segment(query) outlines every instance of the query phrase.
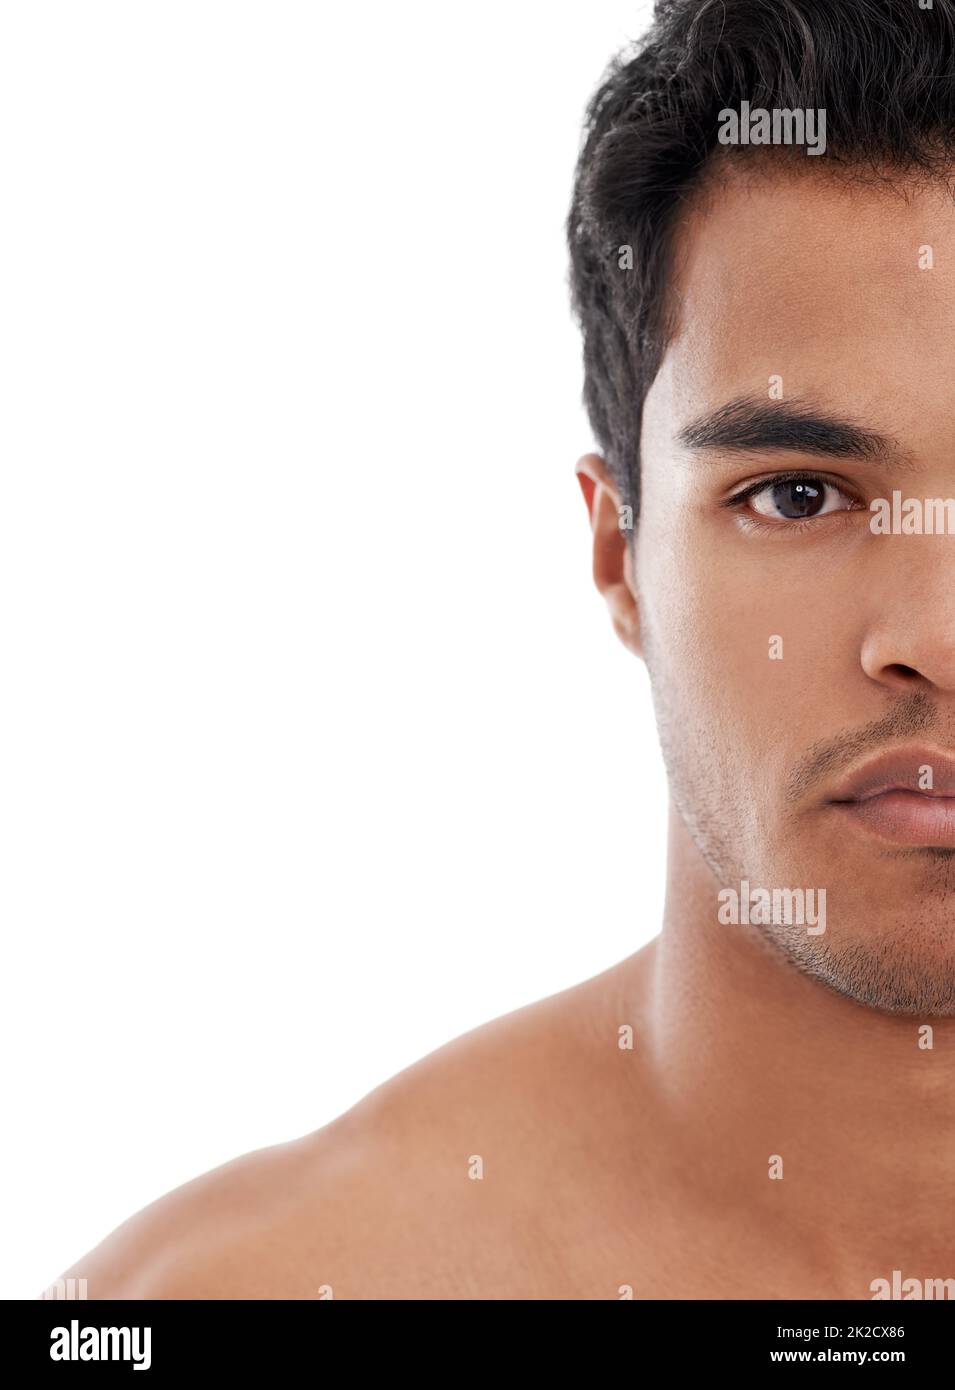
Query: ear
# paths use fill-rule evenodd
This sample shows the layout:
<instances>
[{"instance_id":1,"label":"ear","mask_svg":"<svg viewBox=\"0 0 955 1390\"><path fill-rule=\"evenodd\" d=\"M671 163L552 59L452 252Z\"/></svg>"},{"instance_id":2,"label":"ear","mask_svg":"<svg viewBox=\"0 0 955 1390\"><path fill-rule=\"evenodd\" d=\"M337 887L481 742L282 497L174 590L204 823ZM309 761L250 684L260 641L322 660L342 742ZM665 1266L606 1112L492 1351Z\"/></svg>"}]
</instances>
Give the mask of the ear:
<instances>
[{"instance_id":1,"label":"ear","mask_svg":"<svg viewBox=\"0 0 955 1390\"><path fill-rule=\"evenodd\" d=\"M575 471L588 509L593 535L593 576L595 584L607 603L615 631L624 645L636 655L642 656L639 615L633 569L633 547L628 541L633 521L621 504L619 493L611 478L605 461L600 455L589 453L578 459Z\"/></svg>"}]
</instances>

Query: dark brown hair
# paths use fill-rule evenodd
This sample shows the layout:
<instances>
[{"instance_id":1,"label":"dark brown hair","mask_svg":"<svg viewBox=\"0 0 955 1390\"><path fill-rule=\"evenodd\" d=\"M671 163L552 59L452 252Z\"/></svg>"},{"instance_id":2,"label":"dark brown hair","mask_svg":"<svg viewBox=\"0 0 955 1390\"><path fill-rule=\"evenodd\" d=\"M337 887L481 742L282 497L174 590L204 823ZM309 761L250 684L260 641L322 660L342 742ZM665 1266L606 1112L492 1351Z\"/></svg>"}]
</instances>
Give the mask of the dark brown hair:
<instances>
[{"instance_id":1,"label":"dark brown hair","mask_svg":"<svg viewBox=\"0 0 955 1390\"><path fill-rule=\"evenodd\" d=\"M572 301L584 337L584 399L594 432L624 501L639 510L639 445L641 408L666 346L668 253L679 208L700 182L703 168L716 148L720 111L749 102L752 109L826 110L826 152L809 163L851 169L921 168L933 175L951 167L955 148L955 0L931 0L931 8L921 9L918 0L657 0L653 25L643 41L614 59L588 107L567 227L570 250ZM632 247L632 268L621 268L621 247ZM733 150L732 159L753 153Z\"/></svg>"}]
</instances>

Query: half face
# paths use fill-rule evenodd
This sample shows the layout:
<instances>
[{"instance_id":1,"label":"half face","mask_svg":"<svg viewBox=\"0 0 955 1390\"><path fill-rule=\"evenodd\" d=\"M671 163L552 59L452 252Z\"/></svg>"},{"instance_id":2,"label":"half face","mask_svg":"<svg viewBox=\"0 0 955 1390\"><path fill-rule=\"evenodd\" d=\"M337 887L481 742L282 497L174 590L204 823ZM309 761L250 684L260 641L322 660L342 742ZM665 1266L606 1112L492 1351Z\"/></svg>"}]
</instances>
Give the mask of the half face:
<instances>
[{"instance_id":1,"label":"half face","mask_svg":"<svg viewBox=\"0 0 955 1390\"><path fill-rule=\"evenodd\" d=\"M783 920L763 903L763 929L803 969L868 1005L902 1012L955 1014L955 501L946 512L925 503L955 498L955 205L943 188L901 181L876 187L835 181L822 172L735 173L730 166L719 171L717 196L704 194L680 221L672 283L678 325L643 409L642 496L632 583L674 801L714 881L714 923L719 889L825 889L825 930Z\"/></svg>"}]
</instances>

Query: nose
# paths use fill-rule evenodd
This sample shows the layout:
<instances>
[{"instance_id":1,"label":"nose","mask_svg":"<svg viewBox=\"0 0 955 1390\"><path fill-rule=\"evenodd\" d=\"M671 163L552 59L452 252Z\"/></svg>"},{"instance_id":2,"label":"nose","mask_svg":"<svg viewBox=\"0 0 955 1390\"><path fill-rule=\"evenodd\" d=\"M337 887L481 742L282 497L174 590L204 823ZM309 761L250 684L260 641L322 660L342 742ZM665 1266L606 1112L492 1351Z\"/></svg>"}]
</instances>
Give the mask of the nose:
<instances>
[{"instance_id":1,"label":"nose","mask_svg":"<svg viewBox=\"0 0 955 1390\"><path fill-rule=\"evenodd\" d=\"M865 674L893 692L955 693L955 535L943 535L880 536L879 543L891 549L891 562L880 565L881 582L873 583L871 617L862 643L861 661Z\"/></svg>"}]
</instances>

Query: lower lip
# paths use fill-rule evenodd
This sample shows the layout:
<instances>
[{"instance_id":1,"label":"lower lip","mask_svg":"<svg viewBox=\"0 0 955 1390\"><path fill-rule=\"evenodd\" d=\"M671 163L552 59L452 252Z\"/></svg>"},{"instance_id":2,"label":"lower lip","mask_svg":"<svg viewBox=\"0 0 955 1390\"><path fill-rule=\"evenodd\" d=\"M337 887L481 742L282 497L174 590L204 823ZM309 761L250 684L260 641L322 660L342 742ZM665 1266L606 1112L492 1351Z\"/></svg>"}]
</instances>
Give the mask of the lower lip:
<instances>
[{"instance_id":1,"label":"lower lip","mask_svg":"<svg viewBox=\"0 0 955 1390\"><path fill-rule=\"evenodd\" d=\"M836 808L854 821L886 840L899 844L927 847L955 847L955 797L931 797L904 790L893 790L858 801L832 803Z\"/></svg>"}]
</instances>

